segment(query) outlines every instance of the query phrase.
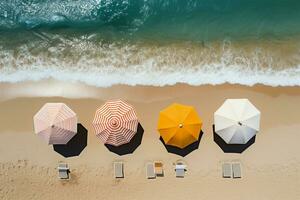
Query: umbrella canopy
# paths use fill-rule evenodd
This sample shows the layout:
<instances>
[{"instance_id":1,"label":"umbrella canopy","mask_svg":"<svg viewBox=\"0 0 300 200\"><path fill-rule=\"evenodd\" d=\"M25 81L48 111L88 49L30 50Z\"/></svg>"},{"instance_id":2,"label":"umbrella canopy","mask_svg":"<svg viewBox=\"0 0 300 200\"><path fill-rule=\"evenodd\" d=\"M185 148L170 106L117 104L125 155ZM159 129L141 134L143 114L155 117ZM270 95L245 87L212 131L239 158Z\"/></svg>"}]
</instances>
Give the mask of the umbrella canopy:
<instances>
[{"instance_id":1,"label":"umbrella canopy","mask_svg":"<svg viewBox=\"0 0 300 200\"><path fill-rule=\"evenodd\" d=\"M227 99L224 103L214 114L215 132L228 144L245 144L259 131L260 121L260 111L247 99Z\"/></svg>"},{"instance_id":2,"label":"umbrella canopy","mask_svg":"<svg viewBox=\"0 0 300 200\"><path fill-rule=\"evenodd\" d=\"M34 115L34 127L35 133L49 144L67 144L70 139L77 133L77 117L75 113L68 106L63 103L47 103Z\"/></svg>"},{"instance_id":3,"label":"umbrella canopy","mask_svg":"<svg viewBox=\"0 0 300 200\"><path fill-rule=\"evenodd\" d=\"M95 130L96 136L100 138L105 144L109 144L115 146L119 146L123 144L129 143L134 136L137 132L138 124L138 120L135 112L133 107L125 102L121 100L116 100L114 101L108 101L101 107L97 110L93 122L93 126Z\"/></svg>"},{"instance_id":4,"label":"umbrella canopy","mask_svg":"<svg viewBox=\"0 0 300 200\"><path fill-rule=\"evenodd\" d=\"M202 121L199 117L195 109L191 106L189 106L175 103L160 112L158 124L158 130L163 140L166 145L170 145L181 148L181 149L197 141L199 137L202 125Z\"/></svg>"}]
</instances>

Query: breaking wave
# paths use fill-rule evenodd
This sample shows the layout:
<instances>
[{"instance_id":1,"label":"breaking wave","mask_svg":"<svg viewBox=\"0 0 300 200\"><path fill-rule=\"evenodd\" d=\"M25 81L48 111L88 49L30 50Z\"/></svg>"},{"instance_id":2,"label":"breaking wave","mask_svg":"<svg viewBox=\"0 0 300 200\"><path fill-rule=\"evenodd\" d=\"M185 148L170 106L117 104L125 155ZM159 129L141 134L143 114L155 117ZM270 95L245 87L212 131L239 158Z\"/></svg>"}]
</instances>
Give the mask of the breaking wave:
<instances>
[{"instance_id":1,"label":"breaking wave","mask_svg":"<svg viewBox=\"0 0 300 200\"><path fill-rule=\"evenodd\" d=\"M292 70L284 70L275 72L270 70L268 71L249 71L246 73L240 71L238 66L232 66L232 70L224 69L220 71L218 65L215 69L210 66L208 71L204 70L192 71L194 70L178 70L177 72L165 73L162 71L140 71L120 69L117 72L111 73L104 72L100 70L97 72L88 72L64 70L47 69L35 70L20 70L13 73L1 73L0 77L0 81L13 83L21 81L36 81L50 78L63 81L78 81L89 85L101 87L107 87L119 84L124 84L133 86L137 85L158 86L173 85L177 83L184 83L195 86L208 84L215 85L226 83L235 84L240 84L250 86L257 84L262 84L270 86L300 86L300 67Z\"/></svg>"},{"instance_id":2,"label":"breaking wave","mask_svg":"<svg viewBox=\"0 0 300 200\"><path fill-rule=\"evenodd\" d=\"M91 35L80 39L68 39L56 38L57 42L48 42L43 40L25 44L9 49L0 49L0 82L38 81L44 79L55 79L65 81L77 81L95 86L106 87L117 84L138 85L152 85L157 86L172 85L178 83L186 83L191 85L216 84L230 83L247 85L262 84L273 86L291 86L300 85L300 62L298 44L294 41L275 44L255 44L251 43L247 44L234 43L227 41L212 44L194 43L184 42L163 44L159 43L96 42Z\"/></svg>"}]
</instances>

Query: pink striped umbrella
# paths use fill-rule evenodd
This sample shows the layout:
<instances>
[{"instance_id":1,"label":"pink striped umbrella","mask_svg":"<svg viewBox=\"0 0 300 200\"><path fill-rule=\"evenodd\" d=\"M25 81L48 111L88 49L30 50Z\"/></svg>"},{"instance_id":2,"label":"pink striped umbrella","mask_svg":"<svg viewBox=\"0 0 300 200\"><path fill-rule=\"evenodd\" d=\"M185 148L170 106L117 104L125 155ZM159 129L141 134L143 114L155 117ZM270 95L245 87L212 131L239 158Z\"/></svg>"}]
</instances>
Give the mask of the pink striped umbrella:
<instances>
[{"instance_id":1,"label":"pink striped umbrella","mask_svg":"<svg viewBox=\"0 0 300 200\"><path fill-rule=\"evenodd\" d=\"M77 117L75 113L68 106L63 103L47 103L34 115L34 127L35 133L49 144L67 144L70 139L77 133Z\"/></svg>"},{"instance_id":2,"label":"pink striped umbrella","mask_svg":"<svg viewBox=\"0 0 300 200\"><path fill-rule=\"evenodd\" d=\"M128 104L121 100L114 101L108 101L101 107L97 110L93 122L93 126L95 130L96 136L102 140L105 144L109 144L115 146L119 146L123 144L129 143L133 136L137 133L138 121L136 114L132 106Z\"/></svg>"}]
</instances>

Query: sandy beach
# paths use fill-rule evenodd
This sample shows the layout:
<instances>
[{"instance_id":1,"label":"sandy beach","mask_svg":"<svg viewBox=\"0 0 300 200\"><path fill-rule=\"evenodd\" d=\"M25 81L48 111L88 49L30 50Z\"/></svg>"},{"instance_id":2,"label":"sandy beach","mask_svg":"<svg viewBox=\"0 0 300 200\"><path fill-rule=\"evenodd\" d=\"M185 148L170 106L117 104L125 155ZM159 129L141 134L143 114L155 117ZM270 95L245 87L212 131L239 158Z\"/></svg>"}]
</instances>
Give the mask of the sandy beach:
<instances>
[{"instance_id":1,"label":"sandy beach","mask_svg":"<svg viewBox=\"0 0 300 200\"><path fill-rule=\"evenodd\" d=\"M149 200L300 200L300 11L300 0L217 0L180 1L168 0L160 1L110 0L1 0L0 5L0 200ZM158 127L159 111L174 103L192 105L197 112L189 107L177 105L160 116L159 128L165 143L179 147L187 146L198 137L201 123L198 113L203 122L199 147L184 157L168 152L160 138ZM53 146L42 140L40 136L52 144L65 143L75 134L68 146L78 139L85 147L79 156L65 158L60 151L67 146ZM141 139L141 143L132 154L120 156L103 144L119 144L128 142L129 138ZM229 143L254 142L243 152L225 153L218 141L224 142L221 137ZM242 178L222 178L223 163L240 163ZM164 177L146 178L147 163L157 161L163 162ZM125 104L110 104L95 120L98 138L92 124L96 110L108 100L121 99L133 106L135 111ZM59 180L58 166L60 162L67 163L70 168L70 180ZM119 180L114 177L114 164L117 160L123 162L125 177ZM184 178L176 178L174 169L177 162L185 163L187 167ZM220 137L214 134L214 113L226 99L249 99L251 103L245 100L226 101L226 108L218 110L215 127ZM62 103L67 104L47 104L51 111L46 109L33 118L45 103ZM114 115L109 115L111 109L115 109L117 105L122 105ZM71 150L81 150L79 145Z\"/></svg>"},{"instance_id":2,"label":"sandy beach","mask_svg":"<svg viewBox=\"0 0 300 200\"><path fill-rule=\"evenodd\" d=\"M300 91L299 87L269 87L260 85L252 87L236 85L202 86L191 86L180 84L165 87L127 86L115 86L108 88L98 88L77 83L66 83L54 81L43 81L0 85L0 199L45 199L113 199L200 199L261 200L295 200L300 199L300 156L299 152L300 128ZM144 131L142 143L132 155L119 156L109 151L95 136L91 124L96 108L102 105L105 100L122 98L134 106ZM65 158L54 151L52 146L48 146L33 133L33 116L45 102L64 102L78 114L79 121L88 131L88 145L78 157ZM256 137L256 142L242 153L224 153L221 149L213 140L212 124L214 111L221 105L226 98L248 98L261 112L261 130ZM200 142L199 148L183 158L177 155L168 153L160 141L156 128L159 111L173 102L194 105L203 120L203 136ZM221 164L225 161L237 161L242 163L242 179L221 179ZM150 180L146 179L145 166L148 161L161 160L164 164L165 176ZM56 168L59 161L66 161L71 167L71 181L59 181ZM186 177L182 179L175 178L173 162L181 159L187 163L187 170ZM116 159L124 162L125 172L125 179L113 179L113 163Z\"/></svg>"}]
</instances>

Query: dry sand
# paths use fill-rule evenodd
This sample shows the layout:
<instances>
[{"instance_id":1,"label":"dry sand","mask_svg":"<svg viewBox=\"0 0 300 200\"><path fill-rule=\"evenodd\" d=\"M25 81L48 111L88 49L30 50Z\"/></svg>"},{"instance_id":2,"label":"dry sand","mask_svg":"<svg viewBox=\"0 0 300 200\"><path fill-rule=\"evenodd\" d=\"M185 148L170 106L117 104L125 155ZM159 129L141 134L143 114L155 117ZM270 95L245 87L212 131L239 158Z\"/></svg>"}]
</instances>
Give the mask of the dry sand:
<instances>
[{"instance_id":1,"label":"dry sand","mask_svg":"<svg viewBox=\"0 0 300 200\"><path fill-rule=\"evenodd\" d=\"M132 200L137 199L187 199L270 200L300 200L300 91L300 87L275 88L263 86L248 87L235 85L205 86L194 87L185 85L167 86L169 87L116 86L109 88L97 88L84 85L49 81L34 83L0 84L0 199L19 199L23 200L32 199L99 199L103 200L126 199ZM107 150L105 146L95 137L91 124L96 108L102 105L106 99L121 98L134 105L141 123L145 131L142 143L132 155L119 156ZM88 145L78 157L65 158L53 151L52 146L48 146L33 133L32 117L45 102L65 102L78 114L79 120L88 130ZM212 128L213 114L226 98L249 98L262 113L261 130L256 138L256 142L241 154L231 153L224 153L213 140ZM201 140L199 148L183 158L167 152L161 143L156 128L158 111L173 102L194 105L204 122L203 129L204 134ZM225 161L239 161L242 165L242 179L221 179L221 164ZM152 180L146 180L145 175L145 163L155 160L163 161L165 169L165 176ZM67 161L71 168L71 181L58 181L56 167L59 161ZM172 163L180 159L184 160L188 166L186 178L176 180ZM113 160L122 160L125 165L125 179L115 180L113 176Z\"/></svg>"}]
</instances>

